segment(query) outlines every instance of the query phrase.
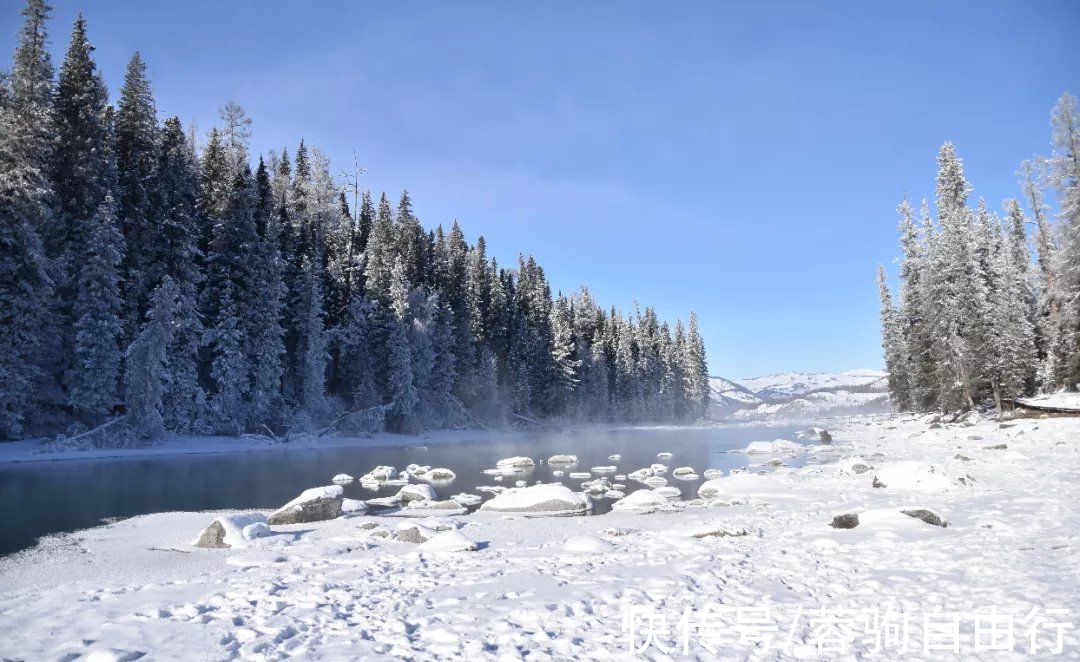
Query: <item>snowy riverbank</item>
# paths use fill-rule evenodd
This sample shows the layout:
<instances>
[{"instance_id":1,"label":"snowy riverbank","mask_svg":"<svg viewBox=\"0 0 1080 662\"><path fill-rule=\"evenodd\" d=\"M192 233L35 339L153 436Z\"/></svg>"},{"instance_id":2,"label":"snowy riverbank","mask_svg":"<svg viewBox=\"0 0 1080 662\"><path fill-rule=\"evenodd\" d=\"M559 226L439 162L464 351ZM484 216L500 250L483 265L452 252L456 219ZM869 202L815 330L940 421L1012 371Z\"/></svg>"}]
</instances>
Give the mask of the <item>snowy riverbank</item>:
<instances>
[{"instance_id":1,"label":"snowy riverbank","mask_svg":"<svg viewBox=\"0 0 1080 662\"><path fill-rule=\"evenodd\" d=\"M1080 419L1054 419L930 427L925 420L908 417L855 418L832 430L835 444L811 449L822 464L760 476L720 478L720 497L709 505L682 505L667 512L533 519L484 512L440 519L478 544L478 552L421 552L416 544L381 539L363 526L372 522L392 531L403 520L369 516L274 528L276 534L242 549L203 550L189 544L214 517L203 512L150 515L43 541L36 549L0 561L0 657L51 659L108 651L121 660L145 652L156 658L406 657L432 659L448 657L615 658L632 656L631 642L647 656L710 656L710 647L728 657L837 657L839 650L897 658L904 643L910 655L953 660L953 628L961 653L986 652L989 613L1013 617L1011 650L982 653L998 659L1029 658L1033 633L1039 655L1062 643L1066 658L1080 655L1077 630L1053 623L1080 624L1079 511L1074 494L1080 479ZM928 509L948 522L943 528L900 513ZM859 514L855 529L834 529L828 523L839 514ZM973 637L976 626L983 628L982 649Z\"/></svg>"}]
</instances>

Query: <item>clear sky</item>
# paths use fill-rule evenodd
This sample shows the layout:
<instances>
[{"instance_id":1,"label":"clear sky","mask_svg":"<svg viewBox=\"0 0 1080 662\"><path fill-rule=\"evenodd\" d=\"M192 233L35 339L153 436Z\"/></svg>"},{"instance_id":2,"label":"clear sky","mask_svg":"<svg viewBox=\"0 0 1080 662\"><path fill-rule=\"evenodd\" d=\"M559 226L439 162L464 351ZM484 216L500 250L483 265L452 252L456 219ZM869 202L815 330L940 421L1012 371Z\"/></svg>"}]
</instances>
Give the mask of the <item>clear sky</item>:
<instances>
[{"instance_id":1,"label":"clear sky","mask_svg":"<svg viewBox=\"0 0 1080 662\"><path fill-rule=\"evenodd\" d=\"M713 374L742 377L786 370L820 371L881 366L875 269L883 261L895 273L895 206L906 191L915 198L932 195L935 152L943 140L955 141L976 191L994 205L1018 193L1015 172L1021 160L1049 148L1049 109L1064 90L1080 95L1080 2L678 2L345 2L58 0L51 47L60 62L76 11L84 11L99 63L115 96L129 55L139 49L147 61L161 116L175 115L208 131L225 101L237 100L254 119L253 150L292 148L301 137L327 151L337 167L351 166L354 149L368 172L363 179L372 190L411 191L419 217L429 226L458 219L470 240L485 234L492 255L509 265L520 251L536 255L556 288L569 291L586 282L602 302L628 308L637 300L670 319L698 310ZM21 0L0 0L0 53L12 53Z\"/></svg>"}]
</instances>

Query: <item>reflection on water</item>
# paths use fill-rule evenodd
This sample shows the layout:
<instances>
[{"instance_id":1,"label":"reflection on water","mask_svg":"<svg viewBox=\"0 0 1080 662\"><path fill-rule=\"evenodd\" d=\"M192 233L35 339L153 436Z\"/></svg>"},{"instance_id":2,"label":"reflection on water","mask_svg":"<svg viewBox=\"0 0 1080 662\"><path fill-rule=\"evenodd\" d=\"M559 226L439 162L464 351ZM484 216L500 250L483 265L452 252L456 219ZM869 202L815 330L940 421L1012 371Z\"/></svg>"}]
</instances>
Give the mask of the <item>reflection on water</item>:
<instances>
[{"instance_id":1,"label":"reflection on water","mask_svg":"<svg viewBox=\"0 0 1080 662\"><path fill-rule=\"evenodd\" d=\"M582 482L603 477L609 484L620 483L627 494L644 486L640 481L613 479L659 462L667 466L666 485L680 490L684 498L694 497L707 469L729 470L748 466L748 455L727 451L745 447L750 441L783 438L794 439L795 427L610 429L505 435L481 435L474 441L420 445L415 438L403 437L401 446L316 450L304 449L246 453L26 463L0 467L0 555L31 546L36 538L46 534L97 526L105 520L158 512L256 508L273 510L306 488L330 484L332 477L343 472L359 478L380 464L402 469L411 464L452 469L456 479L431 483L442 500L463 492L490 498L489 488L558 480L578 490ZM366 499L394 495L401 485L365 486L358 480L343 486L347 498ZM531 457L537 466L500 479L484 471L494 469L499 460L519 456ZM683 481L672 476L673 469L690 466L700 478ZM576 455L579 463L550 465L547 459L560 454ZM608 512L613 498L596 497L594 514ZM671 453L671 458L657 459L660 453Z\"/></svg>"}]
</instances>

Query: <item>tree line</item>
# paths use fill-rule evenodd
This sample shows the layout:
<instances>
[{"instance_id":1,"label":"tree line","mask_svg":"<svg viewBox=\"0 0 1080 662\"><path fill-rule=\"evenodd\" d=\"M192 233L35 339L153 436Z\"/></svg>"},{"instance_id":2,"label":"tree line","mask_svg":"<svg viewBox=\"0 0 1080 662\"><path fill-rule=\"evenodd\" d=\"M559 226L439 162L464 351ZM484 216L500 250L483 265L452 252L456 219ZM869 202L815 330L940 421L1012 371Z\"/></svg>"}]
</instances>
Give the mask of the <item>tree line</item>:
<instances>
[{"instance_id":1,"label":"tree line","mask_svg":"<svg viewBox=\"0 0 1080 662\"><path fill-rule=\"evenodd\" d=\"M459 225L424 229L406 192L395 203L360 189L357 171L346 184L335 181L327 155L301 141L296 148L253 158L249 153L251 121L239 105L228 103L201 146L176 116L159 123L145 64L138 52L130 59L117 105L111 104L80 14L57 77L48 51L47 26L52 7L44 0L28 0L11 70L0 83L0 437L80 429L120 417L142 438L174 432L232 434L248 432L377 429L403 431L556 418L580 421L670 421L699 419L705 412L708 390L704 345L694 315L669 327L651 307L628 314L601 307L585 287L571 295L553 294L543 268L529 255L508 268L487 255L483 236L470 245Z\"/></svg>"},{"instance_id":2,"label":"tree line","mask_svg":"<svg viewBox=\"0 0 1080 662\"><path fill-rule=\"evenodd\" d=\"M1006 199L1001 216L980 199L973 208L967 203L973 189L965 177L962 162L951 142L939 149L934 214L924 199L917 213L906 199L898 206L901 253L898 301L895 305L882 267L878 275L881 304L882 340L891 396L899 409L920 411L969 409L992 400L1000 411L1002 401L1034 393L1076 389L1080 379L1080 110L1076 98L1066 92L1051 111L1052 153L1023 162L1019 171L1023 200ZM1033 226L1034 260L1029 245L1028 226Z\"/></svg>"}]
</instances>

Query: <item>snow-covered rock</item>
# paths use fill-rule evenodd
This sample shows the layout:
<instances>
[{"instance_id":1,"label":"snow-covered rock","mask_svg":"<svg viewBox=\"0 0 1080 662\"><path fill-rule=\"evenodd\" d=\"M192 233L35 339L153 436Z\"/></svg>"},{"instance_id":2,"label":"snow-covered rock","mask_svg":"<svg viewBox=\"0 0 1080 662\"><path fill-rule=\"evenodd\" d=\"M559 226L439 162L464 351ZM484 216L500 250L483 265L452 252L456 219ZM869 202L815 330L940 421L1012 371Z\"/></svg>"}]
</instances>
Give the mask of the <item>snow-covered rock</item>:
<instances>
[{"instance_id":1,"label":"snow-covered rock","mask_svg":"<svg viewBox=\"0 0 1080 662\"><path fill-rule=\"evenodd\" d=\"M192 543L195 547L210 548L222 548L245 547L250 540L270 534L270 530L266 523L267 519L262 513L240 513L229 515L225 515L215 518L211 524L204 529Z\"/></svg>"},{"instance_id":2,"label":"snow-covered rock","mask_svg":"<svg viewBox=\"0 0 1080 662\"><path fill-rule=\"evenodd\" d=\"M334 519L340 516L342 511L343 489L340 485L330 485L306 490L271 515L267 520L270 525L281 525L302 523Z\"/></svg>"},{"instance_id":3,"label":"snow-covered rock","mask_svg":"<svg viewBox=\"0 0 1080 662\"><path fill-rule=\"evenodd\" d=\"M433 501L438 499L438 495L432 486L428 484L411 484L402 487L397 494L398 499L404 503L413 501L428 500Z\"/></svg>"},{"instance_id":4,"label":"snow-covered rock","mask_svg":"<svg viewBox=\"0 0 1080 662\"><path fill-rule=\"evenodd\" d=\"M640 482L654 474L651 468L643 468L631 472L626 478Z\"/></svg>"},{"instance_id":5,"label":"snow-covered rock","mask_svg":"<svg viewBox=\"0 0 1080 662\"><path fill-rule=\"evenodd\" d=\"M565 553L584 555L600 555L612 550L614 546L610 543L590 535L580 535L569 538L563 545L562 549Z\"/></svg>"},{"instance_id":6,"label":"snow-covered rock","mask_svg":"<svg viewBox=\"0 0 1080 662\"><path fill-rule=\"evenodd\" d=\"M483 499L478 495L467 493L460 493L449 497L454 501L464 506L474 506L480 504Z\"/></svg>"},{"instance_id":7,"label":"snow-covered rock","mask_svg":"<svg viewBox=\"0 0 1080 662\"><path fill-rule=\"evenodd\" d=\"M419 545L418 550L424 552L447 552L474 551L478 549L477 543L464 535L456 531L445 531L436 534L426 541Z\"/></svg>"},{"instance_id":8,"label":"snow-covered rock","mask_svg":"<svg viewBox=\"0 0 1080 662\"><path fill-rule=\"evenodd\" d=\"M340 473L336 475L330 480L334 483L346 484L354 481L354 477L346 473Z\"/></svg>"},{"instance_id":9,"label":"snow-covered rock","mask_svg":"<svg viewBox=\"0 0 1080 662\"><path fill-rule=\"evenodd\" d=\"M526 469L535 467L535 461L528 457L517 456L499 460L496 464L496 467L500 469L510 468L517 469Z\"/></svg>"},{"instance_id":10,"label":"snow-covered rock","mask_svg":"<svg viewBox=\"0 0 1080 662\"><path fill-rule=\"evenodd\" d=\"M861 457L856 456L843 459L836 464L841 474L848 475L861 475L871 470L874 467Z\"/></svg>"},{"instance_id":11,"label":"snow-covered rock","mask_svg":"<svg viewBox=\"0 0 1080 662\"><path fill-rule=\"evenodd\" d=\"M671 486L661 486L651 490L655 493L663 497L669 501L674 501L679 499L682 495L681 491L679 488Z\"/></svg>"},{"instance_id":12,"label":"snow-covered rock","mask_svg":"<svg viewBox=\"0 0 1080 662\"><path fill-rule=\"evenodd\" d=\"M571 472L568 477L574 480L582 480L587 479L591 477L591 473L587 472Z\"/></svg>"},{"instance_id":13,"label":"snow-covered rock","mask_svg":"<svg viewBox=\"0 0 1080 662\"><path fill-rule=\"evenodd\" d=\"M655 512L655 511L669 506L669 499L653 490L640 489L633 492L624 498L613 503L611 507L613 511L624 512L637 513L641 514Z\"/></svg>"},{"instance_id":14,"label":"snow-covered rock","mask_svg":"<svg viewBox=\"0 0 1080 662\"><path fill-rule=\"evenodd\" d=\"M723 476L723 470L717 469L706 469L703 473L703 477L707 480L713 480L711 479L719 478Z\"/></svg>"},{"instance_id":15,"label":"snow-covered rock","mask_svg":"<svg viewBox=\"0 0 1080 662\"><path fill-rule=\"evenodd\" d=\"M617 470L617 466L599 466L590 468L592 473L603 474L614 474Z\"/></svg>"},{"instance_id":16,"label":"snow-covered rock","mask_svg":"<svg viewBox=\"0 0 1080 662\"><path fill-rule=\"evenodd\" d=\"M651 476L641 481L646 485L653 488L660 487L667 485L667 479L660 476Z\"/></svg>"},{"instance_id":17,"label":"snow-covered rock","mask_svg":"<svg viewBox=\"0 0 1080 662\"><path fill-rule=\"evenodd\" d=\"M364 501L355 499L343 498L341 508L342 516L347 517L352 517L364 514L368 508L367 504Z\"/></svg>"},{"instance_id":18,"label":"snow-covered rock","mask_svg":"<svg viewBox=\"0 0 1080 662\"><path fill-rule=\"evenodd\" d=\"M481 505L480 511L522 513L520 514L557 516L568 515L582 515L592 506L588 498L583 494L574 492L560 484L541 484L523 488L508 490Z\"/></svg>"},{"instance_id":19,"label":"snow-covered rock","mask_svg":"<svg viewBox=\"0 0 1080 662\"><path fill-rule=\"evenodd\" d=\"M390 480L395 478L397 472L395 467L381 465L376 467L361 477L361 482L381 482Z\"/></svg>"},{"instance_id":20,"label":"snow-covered rock","mask_svg":"<svg viewBox=\"0 0 1080 662\"><path fill-rule=\"evenodd\" d=\"M416 522L406 522L398 525L394 533L394 539L401 542L406 542L416 544L424 543L438 534L438 532Z\"/></svg>"},{"instance_id":21,"label":"snow-covered rock","mask_svg":"<svg viewBox=\"0 0 1080 662\"><path fill-rule=\"evenodd\" d=\"M417 479L425 482L443 485L451 482L456 479L456 473L449 469L445 468L432 468L424 471L416 475Z\"/></svg>"},{"instance_id":22,"label":"snow-covered rock","mask_svg":"<svg viewBox=\"0 0 1080 662\"><path fill-rule=\"evenodd\" d=\"M948 527L948 522L939 514L927 508L911 508L907 509L901 509L901 513L908 516L922 521L934 526L938 526L944 528Z\"/></svg>"},{"instance_id":23,"label":"snow-covered rock","mask_svg":"<svg viewBox=\"0 0 1080 662\"><path fill-rule=\"evenodd\" d=\"M568 454L552 455L548 460L548 465L557 465L578 464L578 458L576 455Z\"/></svg>"},{"instance_id":24,"label":"snow-covered rock","mask_svg":"<svg viewBox=\"0 0 1080 662\"><path fill-rule=\"evenodd\" d=\"M750 443L743 451L748 454L789 455L795 455L805 452L805 448L800 444L784 439L777 439L773 441L755 441Z\"/></svg>"}]
</instances>

